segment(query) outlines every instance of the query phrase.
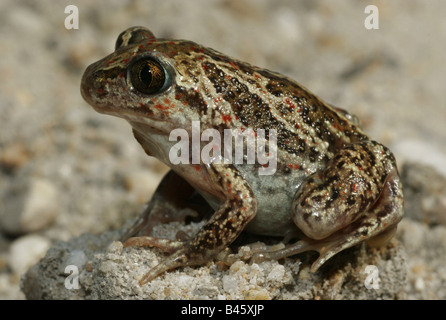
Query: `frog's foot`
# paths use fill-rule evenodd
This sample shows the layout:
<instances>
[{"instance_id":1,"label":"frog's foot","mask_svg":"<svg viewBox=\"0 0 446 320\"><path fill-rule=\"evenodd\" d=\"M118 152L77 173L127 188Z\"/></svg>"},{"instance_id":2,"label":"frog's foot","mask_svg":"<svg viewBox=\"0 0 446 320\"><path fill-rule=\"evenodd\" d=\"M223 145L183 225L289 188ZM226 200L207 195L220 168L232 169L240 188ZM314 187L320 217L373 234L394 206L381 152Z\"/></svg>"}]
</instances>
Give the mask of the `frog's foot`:
<instances>
[{"instance_id":1,"label":"frog's foot","mask_svg":"<svg viewBox=\"0 0 446 320\"><path fill-rule=\"evenodd\" d=\"M319 257L311 264L311 271L316 272L325 262L338 253L362 241L362 237L358 239L356 232L348 236L343 233L338 233L323 240L312 240L310 239L300 240L282 249L270 251L268 250L261 250L254 253L251 258L251 262L258 263L269 260L277 260L292 256L301 253L309 251L315 251L319 253ZM396 225L370 239L377 245L382 245L388 242L392 238L396 231ZM367 242L369 245L374 246L372 243Z\"/></svg>"},{"instance_id":2,"label":"frog's foot","mask_svg":"<svg viewBox=\"0 0 446 320\"><path fill-rule=\"evenodd\" d=\"M149 282L161 274L171 269L187 265L187 257L184 252L185 242L181 241L174 241L167 239L151 237L147 236L141 237L133 237L124 242L124 247L155 247L160 249L167 253L171 254L168 258L157 265L141 278L139 282L141 286Z\"/></svg>"},{"instance_id":3,"label":"frog's foot","mask_svg":"<svg viewBox=\"0 0 446 320\"><path fill-rule=\"evenodd\" d=\"M140 279L139 283L141 286L149 282L166 271L177 268L187 266L204 264L215 254L211 252L205 254L198 252L191 247L189 241L173 241L168 239L164 239L152 237L134 237L129 239L124 243L124 247L128 247L132 246L137 247L156 247L171 255L154 267Z\"/></svg>"},{"instance_id":4,"label":"frog's foot","mask_svg":"<svg viewBox=\"0 0 446 320\"><path fill-rule=\"evenodd\" d=\"M160 275L169 270L175 269L181 267L196 265L201 265L207 262L210 257L207 257L199 255L195 255L189 250L188 250L187 246L184 246L172 254L166 259L151 269L140 279L139 284L142 286L148 283Z\"/></svg>"},{"instance_id":5,"label":"frog's foot","mask_svg":"<svg viewBox=\"0 0 446 320\"><path fill-rule=\"evenodd\" d=\"M278 260L301 253L309 251L316 251L321 252L324 245L321 241L317 241L309 239L300 240L282 249L276 250L272 250L265 248L259 248L259 250L253 250L254 252L251 258L250 262L255 263L260 263L264 261L273 260Z\"/></svg>"},{"instance_id":6,"label":"frog's foot","mask_svg":"<svg viewBox=\"0 0 446 320\"><path fill-rule=\"evenodd\" d=\"M257 201L249 185L239 173L231 165L209 165L208 170L210 179L217 182L222 186L221 190L226 199L207 222L200 229L193 238L188 239L181 232L178 237L187 240L182 242L176 241L170 241L162 240L150 237L131 239L124 244L127 246L131 245L146 246L156 246L172 254L152 269L140 280L140 284L144 285L159 275L169 270L181 267L197 265L203 265L215 257L224 250L236 239L246 226L254 217L257 211Z\"/></svg>"}]
</instances>

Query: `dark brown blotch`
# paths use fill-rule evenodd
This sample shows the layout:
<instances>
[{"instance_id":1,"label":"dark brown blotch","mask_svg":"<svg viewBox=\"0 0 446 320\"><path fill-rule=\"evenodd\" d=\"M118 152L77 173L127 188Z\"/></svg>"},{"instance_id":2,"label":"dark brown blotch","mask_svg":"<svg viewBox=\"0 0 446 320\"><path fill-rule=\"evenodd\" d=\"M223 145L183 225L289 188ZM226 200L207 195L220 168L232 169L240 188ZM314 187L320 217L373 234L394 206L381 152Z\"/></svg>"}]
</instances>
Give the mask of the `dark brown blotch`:
<instances>
[{"instance_id":1,"label":"dark brown blotch","mask_svg":"<svg viewBox=\"0 0 446 320\"><path fill-rule=\"evenodd\" d=\"M186 104L192 108L197 109L198 109L201 114L205 113L207 109L207 103L204 101L199 93L192 89L187 89L183 87L179 86L176 89L177 93L176 95L176 99Z\"/></svg>"}]
</instances>

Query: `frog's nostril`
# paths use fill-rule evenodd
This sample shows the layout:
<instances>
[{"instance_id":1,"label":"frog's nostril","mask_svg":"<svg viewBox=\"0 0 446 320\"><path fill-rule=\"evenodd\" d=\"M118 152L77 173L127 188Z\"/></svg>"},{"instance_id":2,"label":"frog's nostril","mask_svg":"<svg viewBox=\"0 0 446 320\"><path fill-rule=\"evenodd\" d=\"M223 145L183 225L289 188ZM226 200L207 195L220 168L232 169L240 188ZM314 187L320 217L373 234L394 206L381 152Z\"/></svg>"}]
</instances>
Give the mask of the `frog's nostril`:
<instances>
[{"instance_id":1,"label":"frog's nostril","mask_svg":"<svg viewBox=\"0 0 446 320\"><path fill-rule=\"evenodd\" d=\"M90 65L84 73L81 82L81 93L83 97L90 105L92 101L96 99L93 98L103 97L107 93L105 89L106 80L105 77L106 76L104 72L95 68L94 69L94 65Z\"/></svg>"}]
</instances>

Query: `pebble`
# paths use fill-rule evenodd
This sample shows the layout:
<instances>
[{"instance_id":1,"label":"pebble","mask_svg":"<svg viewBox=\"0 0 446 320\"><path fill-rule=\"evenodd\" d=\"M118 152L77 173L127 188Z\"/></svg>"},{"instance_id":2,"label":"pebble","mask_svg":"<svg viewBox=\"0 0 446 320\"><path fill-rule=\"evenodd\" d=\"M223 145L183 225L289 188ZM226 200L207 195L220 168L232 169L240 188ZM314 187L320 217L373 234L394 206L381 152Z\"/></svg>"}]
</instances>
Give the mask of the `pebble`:
<instances>
[{"instance_id":1,"label":"pebble","mask_svg":"<svg viewBox=\"0 0 446 320\"><path fill-rule=\"evenodd\" d=\"M10 247L9 254L8 263L13 272L20 275L24 273L33 265L43 258L46 252L49 248L51 244L49 240L41 236L37 235L27 235L17 239L13 241Z\"/></svg>"},{"instance_id":2,"label":"pebble","mask_svg":"<svg viewBox=\"0 0 446 320\"><path fill-rule=\"evenodd\" d=\"M244 298L247 300L270 300L271 298L267 290L263 289L252 289L244 293Z\"/></svg>"},{"instance_id":3,"label":"pebble","mask_svg":"<svg viewBox=\"0 0 446 320\"><path fill-rule=\"evenodd\" d=\"M118 241L113 241L109 246L107 249L107 253L112 254L120 255L121 254L123 249L123 245L122 242Z\"/></svg>"},{"instance_id":4,"label":"pebble","mask_svg":"<svg viewBox=\"0 0 446 320\"><path fill-rule=\"evenodd\" d=\"M12 171L21 167L28 162L30 157L29 152L25 148L23 144L19 143L13 143L13 144L5 146L0 154L0 166L9 171Z\"/></svg>"},{"instance_id":5,"label":"pebble","mask_svg":"<svg viewBox=\"0 0 446 320\"><path fill-rule=\"evenodd\" d=\"M224 291L231 293L236 291L238 287L238 281L232 276L226 275L224 276L223 277L222 282Z\"/></svg>"},{"instance_id":6,"label":"pebble","mask_svg":"<svg viewBox=\"0 0 446 320\"><path fill-rule=\"evenodd\" d=\"M415 289L419 292L420 292L424 291L425 287L424 280L421 278L416 278L415 283Z\"/></svg>"},{"instance_id":7,"label":"pebble","mask_svg":"<svg viewBox=\"0 0 446 320\"><path fill-rule=\"evenodd\" d=\"M285 275L285 268L284 266L279 264L280 265L275 266L268 275L267 278L268 281L278 281L276 282L282 281Z\"/></svg>"},{"instance_id":8,"label":"pebble","mask_svg":"<svg viewBox=\"0 0 446 320\"><path fill-rule=\"evenodd\" d=\"M58 211L58 192L56 188L50 181L40 178L31 178L23 181L19 182L13 186L5 193L5 198L9 201L2 201L6 204L0 210L0 228L4 233L12 235L20 235L44 229L53 222L57 215Z\"/></svg>"}]
</instances>

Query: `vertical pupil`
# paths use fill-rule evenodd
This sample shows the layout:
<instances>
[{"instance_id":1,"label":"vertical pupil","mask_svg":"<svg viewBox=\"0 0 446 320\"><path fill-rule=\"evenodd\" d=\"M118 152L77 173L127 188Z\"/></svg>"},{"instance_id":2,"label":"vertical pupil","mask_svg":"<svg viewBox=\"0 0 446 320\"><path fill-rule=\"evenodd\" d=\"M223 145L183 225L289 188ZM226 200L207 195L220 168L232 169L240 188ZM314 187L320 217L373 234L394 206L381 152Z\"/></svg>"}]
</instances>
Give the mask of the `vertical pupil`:
<instances>
[{"instance_id":1,"label":"vertical pupil","mask_svg":"<svg viewBox=\"0 0 446 320\"><path fill-rule=\"evenodd\" d=\"M130 79L134 88L140 92L146 94L152 94L159 93L165 84L166 76L162 67L159 63L150 59L137 60L138 61L130 66Z\"/></svg>"},{"instance_id":2,"label":"vertical pupil","mask_svg":"<svg viewBox=\"0 0 446 320\"><path fill-rule=\"evenodd\" d=\"M152 71L150 67L151 66L146 65L141 69L140 74L140 78L143 83L150 86L150 85L152 82Z\"/></svg>"}]
</instances>

